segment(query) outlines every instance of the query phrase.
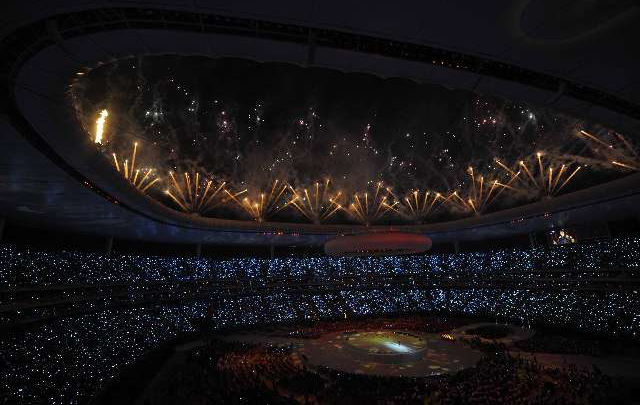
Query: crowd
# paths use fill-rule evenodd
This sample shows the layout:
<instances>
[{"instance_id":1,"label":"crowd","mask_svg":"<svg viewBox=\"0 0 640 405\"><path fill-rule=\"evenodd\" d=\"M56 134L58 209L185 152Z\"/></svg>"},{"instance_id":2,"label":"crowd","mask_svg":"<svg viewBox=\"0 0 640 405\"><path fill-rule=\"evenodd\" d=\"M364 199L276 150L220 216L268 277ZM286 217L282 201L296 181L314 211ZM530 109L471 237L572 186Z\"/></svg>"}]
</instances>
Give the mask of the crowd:
<instances>
[{"instance_id":1,"label":"crowd","mask_svg":"<svg viewBox=\"0 0 640 405\"><path fill-rule=\"evenodd\" d=\"M35 285L54 285L76 283L131 283L142 282L239 279L257 282L281 278L313 279L322 282L338 277L355 276L409 274L442 274L454 277L485 276L491 274L510 274L559 269L570 269L588 272L595 269L618 269L639 270L640 256L640 238L619 238L590 244L554 246L550 248L510 249L481 252L406 256L338 258L334 257L297 257L266 259L253 258L217 259L209 258L120 255L106 255L82 252L51 252L22 250L10 245L0 245L0 286Z\"/></svg>"},{"instance_id":2,"label":"crowd","mask_svg":"<svg viewBox=\"0 0 640 405\"><path fill-rule=\"evenodd\" d=\"M339 316L343 323L333 326L327 320L314 326L310 321L295 316L299 303L293 296L277 296L264 301L251 297L225 297L222 305L212 310L209 300L173 306L159 304L151 306L115 309L74 317L62 318L18 331L0 334L0 361L3 365L0 381L2 395L0 403L83 403L124 367L132 363L164 341L182 333L196 330L197 320L212 318L217 329L227 326L271 324L302 322L292 335L311 338L335 328L355 329L367 323L376 326L392 325L396 328L412 328L435 332L457 326L458 322L445 319L419 322L414 319L407 321L358 321L356 316L357 302L344 301L352 311L346 318ZM564 322L588 325L593 316L588 310L596 310L604 301L604 297L583 296L581 305L574 308L566 305L560 292L553 297L553 305L547 300L544 308L555 313L540 312L540 316L546 315L549 320L564 318ZM456 301L459 297L449 294L452 304L444 298L440 305L429 308L443 312L455 309L469 308L469 301ZM534 308L516 303L510 303L515 308ZM504 306L506 302L495 300L489 302ZM499 292L493 299L506 296L506 292ZM632 302L620 303L615 305L638 305ZM395 295L401 291L388 291L389 295ZM473 315L471 311L457 311L464 314ZM380 306L377 313L383 313L384 308ZM543 300L539 296L528 300ZM591 327L599 326L594 322Z\"/></svg>"},{"instance_id":3,"label":"crowd","mask_svg":"<svg viewBox=\"0 0 640 405\"><path fill-rule=\"evenodd\" d=\"M148 403L217 404L294 404L298 403L279 394L277 384L281 377L295 374L299 368L299 361L291 356L288 348L263 348L243 343L212 340L206 346L197 348L189 354L184 364L177 370L172 370L144 400Z\"/></svg>"},{"instance_id":4,"label":"crowd","mask_svg":"<svg viewBox=\"0 0 640 405\"><path fill-rule=\"evenodd\" d=\"M615 381L595 370L583 370L572 367L559 369L545 368L533 361L521 358L515 358L504 352L500 352L494 355L483 358L474 368L463 370L445 381L440 389L433 391L428 395L432 403L439 404L587 404L622 403L627 401L627 390L616 390L623 385L622 381Z\"/></svg>"},{"instance_id":5,"label":"crowd","mask_svg":"<svg viewBox=\"0 0 640 405\"><path fill-rule=\"evenodd\" d=\"M515 342L512 349L534 353L538 352L549 353L575 355L586 355L596 357L601 357L610 355L627 356L636 356L640 355L640 346L637 340L619 339L614 339L608 336L586 337L580 334L569 331L564 331L560 332L554 329L550 331L543 329L537 331L531 338Z\"/></svg>"},{"instance_id":6,"label":"crowd","mask_svg":"<svg viewBox=\"0 0 640 405\"><path fill-rule=\"evenodd\" d=\"M94 314L66 318L23 330L0 331L0 404L33 403L63 404L84 403L123 368L141 358L145 353L171 338L194 329L190 320L195 317L203 317L206 313L206 305L192 304L183 306L128 308L106 311Z\"/></svg>"},{"instance_id":7,"label":"crowd","mask_svg":"<svg viewBox=\"0 0 640 405\"><path fill-rule=\"evenodd\" d=\"M507 336L511 333L511 329L507 325L498 324L494 325L483 325L470 329L466 331L467 334L474 335L486 339L501 339Z\"/></svg>"},{"instance_id":8,"label":"crowd","mask_svg":"<svg viewBox=\"0 0 640 405\"><path fill-rule=\"evenodd\" d=\"M554 325L615 336L624 335L634 339L640 331L640 300L635 290L615 291L508 288L443 287L394 283L364 289L347 286L330 290L261 290L225 292L209 295L188 296L183 289L169 299L162 295L150 299L142 286L165 280L233 279L259 286L277 278L317 279L374 274L437 274L462 280L481 279L493 274L521 273L526 281L532 269L620 269L636 271L640 262L639 239L626 238L581 245L554 247L550 249L512 250L444 255L367 258L289 258L272 260L245 258L229 260L128 256L110 256L73 252L45 252L22 250L12 246L0 246L0 328L0 363L4 365L0 378L0 403L32 402L63 403L84 403L125 366L132 363L167 339L196 330L204 324L216 329L279 324L302 325L300 335L312 337L327 330L331 324L321 320L354 319L384 315L424 313L453 314L503 320L522 325ZM87 285L98 290L92 301L67 301L68 286L80 288ZM61 316L58 304L38 306L38 291L55 294L69 310ZM27 297L36 296L31 304L11 307L20 288ZM121 295L116 297L102 289L109 285L121 285ZM424 325L425 330L439 331L440 326ZM30 324L32 318L41 320Z\"/></svg>"}]
</instances>

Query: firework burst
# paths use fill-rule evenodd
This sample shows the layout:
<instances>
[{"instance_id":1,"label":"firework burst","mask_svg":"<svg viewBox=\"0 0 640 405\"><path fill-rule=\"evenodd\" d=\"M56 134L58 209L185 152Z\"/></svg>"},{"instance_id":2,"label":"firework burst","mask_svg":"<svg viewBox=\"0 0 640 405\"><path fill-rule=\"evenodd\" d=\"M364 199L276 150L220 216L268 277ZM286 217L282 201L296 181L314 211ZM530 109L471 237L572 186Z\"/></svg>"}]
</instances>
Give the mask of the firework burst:
<instances>
[{"instance_id":1,"label":"firework burst","mask_svg":"<svg viewBox=\"0 0 640 405\"><path fill-rule=\"evenodd\" d=\"M614 132L608 132L604 140L584 130L580 130L576 135L587 143L592 153L596 157L597 163L612 167L619 170L628 171L640 171L640 156L638 152L638 148L622 135Z\"/></svg>"},{"instance_id":2,"label":"firework burst","mask_svg":"<svg viewBox=\"0 0 640 405\"><path fill-rule=\"evenodd\" d=\"M510 177L506 183L502 183L497 179L489 179L485 180L485 176L477 173L471 165L467 170L471 182L469 188L465 197L460 197L456 192L449 196L449 200L455 204L466 210L471 211L476 214L480 214L484 212L495 202L499 199L499 197L505 189L516 190L513 186L521 174L520 170L516 172L509 169L508 173ZM503 165L500 161L496 160L497 165Z\"/></svg>"},{"instance_id":3,"label":"firework burst","mask_svg":"<svg viewBox=\"0 0 640 405\"><path fill-rule=\"evenodd\" d=\"M438 192L426 191L422 193L418 190L414 190L401 199L398 208L393 210L403 218L415 223L422 223L425 219L438 210L446 199Z\"/></svg>"},{"instance_id":4,"label":"firework burst","mask_svg":"<svg viewBox=\"0 0 640 405\"><path fill-rule=\"evenodd\" d=\"M581 170L582 166L571 163L556 165L545 162L544 153L540 151L530 158L526 160L520 160L517 165L517 172L506 165L496 158L495 162L499 166L512 178L506 186L515 191L529 194L534 193L539 197L551 197L557 195L578 173Z\"/></svg>"},{"instance_id":5,"label":"firework burst","mask_svg":"<svg viewBox=\"0 0 640 405\"><path fill-rule=\"evenodd\" d=\"M154 168L136 168L136 161L138 150L138 143L135 141L131 155L131 162L128 158L120 161L116 153L112 154L114 165L117 171L137 189L144 193L162 179L158 177L154 174Z\"/></svg>"},{"instance_id":6,"label":"firework burst","mask_svg":"<svg viewBox=\"0 0 640 405\"><path fill-rule=\"evenodd\" d=\"M287 205L293 206L309 220L317 224L321 223L329 219L344 207L340 204L342 196L342 192L338 190L335 194L331 194L330 187L331 181L327 178L324 183L317 182L311 187L311 191L307 188L297 190L291 186L289 187L293 197L288 201Z\"/></svg>"},{"instance_id":7,"label":"firework burst","mask_svg":"<svg viewBox=\"0 0 640 405\"><path fill-rule=\"evenodd\" d=\"M452 207L454 211L471 212L473 211L472 207L471 200L463 198L457 190L452 192L444 199L442 203Z\"/></svg>"},{"instance_id":8,"label":"firework burst","mask_svg":"<svg viewBox=\"0 0 640 405\"><path fill-rule=\"evenodd\" d=\"M371 193L367 191L360 193L355 193L352 201L347 210L348 213L356 220L364 225L368 226L381 219L384 215L390 211L397 212L397 207L399 203L393 192L391 187L385 187L383 182L378 182L375 188L375 192Z\"/></svg>"},{"instance_id":9,"label":"firework burst","mask_svg":"<svg viewBox=\"0 0 640 405\"><path fill-rule=\"evenodd\" d=\"M177 176L172 172L168 172L171 179L171 188L165 190L165 193L182 211L197 214L203 214L221 205L226 201L225 188L226 182L221 182L215 185L213 180L202 177L198 171L190 174L186 172L181 176Z\"/></svg>"},{"instance_id":10,"label":"firework burst","mask_svg":"<svg viewBox=\"0 0 640 405\"><path fill-rule=\"evenodd\" d=\"M106 120L108 116L109 115L107 110L103 109L100 113L98 118L96 122L96 129L94 141L97 144L102 144L103 140L104 131L106 123Z\"/></svg>"},{"instance_id":11,"label":"firework burst","mask_svg":"<svg viewBox=\"0 0 640 405\"><path fill-rule=\"evenodd\" d=\"M244 190L235 194L228 191L226 193L232 201L233 201L254 220L258 222L263 222L271 216L288 206L288 203L282 202L286 191L289 186L285 183L281 183L279 180L275 180L269 190L271 191L263 190L258 193L257 197L253 198L247 196L243 198L239 198L239 194L244 194L248 190Z\"/></svg>"}]
</instances>

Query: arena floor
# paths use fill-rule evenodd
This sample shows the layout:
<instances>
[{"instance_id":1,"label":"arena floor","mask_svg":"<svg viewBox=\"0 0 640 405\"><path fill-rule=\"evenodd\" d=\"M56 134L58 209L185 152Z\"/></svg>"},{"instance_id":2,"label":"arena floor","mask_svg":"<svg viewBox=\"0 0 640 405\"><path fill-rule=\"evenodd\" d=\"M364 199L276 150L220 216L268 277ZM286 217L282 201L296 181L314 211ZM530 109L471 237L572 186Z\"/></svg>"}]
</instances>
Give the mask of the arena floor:
<instances>
[{"instance_id":1,"label":"arena floor","mask_svg":"<svg viewBox=\"0 0 640 405\"><path fill-rule=\"evenodd\" d=\"M463 341L474 337L470 329L493 324L489 323L473 323L453 330L454 341L444 340L439 333L426 333L407 330L379 329L341 330L307 338L285 337L293 331L285 329L250 330L217 336L221 340L252 343L269 346L274 345L291 346L297 361L312 369L322 366L332 369L351 373L399 377L423 377L444 374L452 374L466 368L474 367L482 356L481 352L472 348ZM636 356L629 357L620 355L600 357L582 355L554 354L539 352L531 353L509 350L512 356L534 360L545 367L562 369L570 365L579 370L590 371L594 365L606 375L633 378L640 378L640 359ZM173 355L161 368L135 404L162 403L162 397L156 398L156 394L178 375L193 350L205 344L207 340L196 340L176 347ZM533 336L534 330L509 325L510 335L495 341L510 342Z\"/></svg>"},{"instance_id":2,"label":"arena floor","mask_svg":"<svg viewBox=\"0 0 640 405\"><path fill-rule=\"evenodd\" d=\"M440 334L386 330L376 331L336 332L326 334L316 339L296 339L253 334L241 334L226 336L229 340L276 344L293 344L301 357L309 366L323 366L343 371L364 374L416 377L452 373L475 365L481 356L480 352L470 348L457 341L448 341L441 339Z\"/></svg>"},{"instance_id":3,"label":"arena floor","mask_svg":"<svg viewBox=\"0 0 640 405\"><path fill-rule=\"evenodd\" d=\"M480 352L456 342L442 340L439 334L430 334L414 332L386 331L371 331L346 334L342 332L328 334L316 339L305 341L298 351L306 356L310 364L326 366L335 369L355 373L400 376L423 376L457 372L461 369L474 366L481 356Z\"/></svg>"},{"instance_id":4,"label":"arena floor","mask_svg":"<svg viewBox=\"0 0 640 405\"><path fill-rule=\"evenodd\" d=\"M426 348L426 340L415 334L405 332L384 330L385 331L370 331L350 333L344 333L338 337L348 347L363 351L369 354L376 355L387 355L391 356L398 355L414 355Z\"/></svg>"}]
</instances>

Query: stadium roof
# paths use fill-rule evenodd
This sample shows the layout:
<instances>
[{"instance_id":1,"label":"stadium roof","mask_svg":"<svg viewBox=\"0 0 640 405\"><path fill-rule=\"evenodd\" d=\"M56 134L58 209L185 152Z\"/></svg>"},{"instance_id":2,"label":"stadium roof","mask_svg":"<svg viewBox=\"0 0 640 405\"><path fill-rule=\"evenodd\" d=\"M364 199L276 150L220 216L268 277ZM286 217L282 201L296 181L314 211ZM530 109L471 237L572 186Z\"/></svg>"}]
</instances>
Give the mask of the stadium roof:
<instances>
[{"instance_id":1,"label":"stadium roof","mask_svg":"<svg viewBox=\"0 0 640 405\"><path fill-rule=\"evenodd\" d=\"M78 147L80 129L68 100L68 87L75 77L98 65L133 55L168 54L242 57L263 61L276 61L410 79L518 99L596 121L634 136L640 128L640 83L636 78L640 61L624 39L640 37L640 8L624 1L612 6L597 1L581 8L568 1L491 2L487 3L416 2L367 4L338 2L166 1L55 2L3 2L1 45L3 98L1 121L0 207L4 216L23 223L89 233L167 242L278 244L317 244L338 233L358 232L357 226L258 223L196 217L175 212L142 195L136 194L111 170L96 166L97 151ZM477 217L411 228L429 234L435 242L500 237L576 222L603 221L639 214L638 174L550 200Z\"/></svg>"}]
</instances>

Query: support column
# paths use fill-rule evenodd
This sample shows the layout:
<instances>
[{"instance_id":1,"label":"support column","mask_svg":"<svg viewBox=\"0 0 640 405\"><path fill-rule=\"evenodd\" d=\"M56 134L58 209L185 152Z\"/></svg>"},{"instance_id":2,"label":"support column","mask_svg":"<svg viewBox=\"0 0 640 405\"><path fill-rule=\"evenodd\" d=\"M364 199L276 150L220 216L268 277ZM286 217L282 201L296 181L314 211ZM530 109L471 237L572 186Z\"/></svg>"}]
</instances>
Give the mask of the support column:
<instances>
[{"instance_id":1,"label":"support column","mask_svg":"<svg viewBox=\"0 0 640 405\"><path fill-rule=\"evenodd\" d=\"M270 247L270 258L273 259L274 257L275 249L273 244L271 244Z\"/></svg>"},{"instance_id":2,"label":"support column","mask_svg":"<svg viewBox=\"0 0 640 405\"><path fill-rule=\"evenodd\" d=\"M611 239L611 231L609 225L610 224L606 221L604 221L604 227L607 239ZM640 217L635 220L638 222L640 222Z\"/></svg>"},{"instance_id":3,"label":"support column","mask_svg":"<svg viewBox=\"0 0 640 405\"><path fill-rule=\"evenodd\" d=\"M454 252L457 253L455 254L460 253L460 243L457 239L454 243Z\"/></svg>"},{"instance_id":4,"label":"support column","mask_svg":"<svg viewBox=\"0 0 640 405\"><path fill-rule=\"evenodd\" d=\"M104 252L108 255L110 255L112 253L113 245L113 240L114 240L113 236L110 236L106 238L104 248Z\"/></svg>"},{"instance_id":5,"label":"support column","mask_svg":"<svg viewBox=\"0 0 640 405\"><path fill-rule=\"evenodd\" d=\"M530 246L532 249L536 247L535 238L535 236L533 232L529 232L528 234L530 243Z\"/></svg>"},{"instance_id":6,"label":"support column","mask_svg":"<svg viewBox=\"0 0 640 405\"><path fill-rule=\"evenodd\" d=\"M307 67L312 65L315 63L316 45L316 35L314 30L309 30L309 32L307 42L307 60L306 65Z\"/></svg>"},{"instance_id":7,"label":"support column","mask_svg":"<svg viewBox=\"0 0 640 405\"><path fill-rule=\"evenodd\" d=\"M5 217L0 217L0 242L2 242L4 234L4 230L6 223L6 221Z\"/></svg>"},{"instance_id":8,"label":"support column","mask_svg":"<svg viewBox=\"0 0 640 405\"><path fill-rule=\"evenodd\" d=\"M196 257L200 258L202 254L202 245L203 244L199 243L197 244L196 245L196 252L195 250Z\"/></svg>"}]
</instances>

